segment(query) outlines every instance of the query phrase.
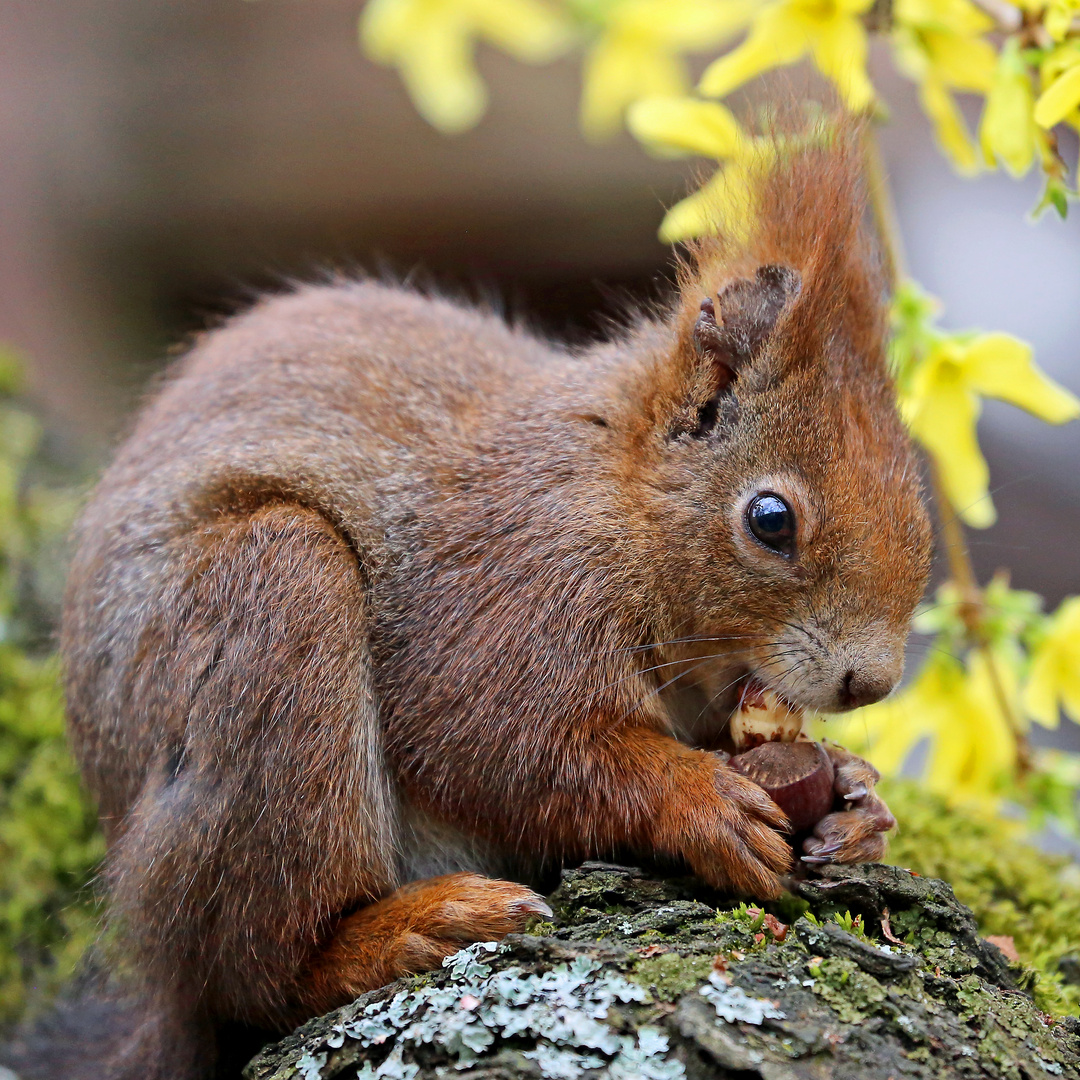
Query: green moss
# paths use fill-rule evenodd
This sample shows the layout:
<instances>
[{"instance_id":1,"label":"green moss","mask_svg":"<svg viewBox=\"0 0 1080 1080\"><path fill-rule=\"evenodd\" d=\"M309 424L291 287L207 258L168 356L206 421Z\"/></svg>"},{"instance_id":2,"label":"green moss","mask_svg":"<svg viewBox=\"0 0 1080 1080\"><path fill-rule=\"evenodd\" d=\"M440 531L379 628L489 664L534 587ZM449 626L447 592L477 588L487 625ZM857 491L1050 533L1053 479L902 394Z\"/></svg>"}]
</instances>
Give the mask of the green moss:
<instances>
[{"instance_id":1,"label":"green moss","mask_svg":"<svg viewBox=\"0 0 1080 1080\"><path fill-rule=\"evenodd\" d=\"M833 956L825 958L810 958L807 962L807 971L813 981L812 992L830 1006L844 1023L858 1023L875 1012L880 1004L886 1000L886 989L874 977L861 970L857 965L848 959Z\"/></svg>"},{"instance_id":2,"label":"green moss","mask_svg":"<svg viewBox=\"0 0 1080 1080\"><path fill-rule=\"evenodd\" d=\"M95 916L87 884L103 849L94 818L80 792L76 771L64 744L63 703L55 657L34 646L55 615L57 574L51 581L41 577L40 566L52 573L58 563L57 549L70 520L73 499L63 491L28 480L29 473L42 471L37 450L40 432L34 419L15 404L10 395L14 381L11 359L0 355L0 868L0 1025L15 1018L28 1004L45 997L68 976L95 932Z\"/></svg>"},{"instance_id":3,"label":"green moss","mask_svg":"<svg viewBox=\"0 0 1080 1080\"><path fill-rule=\"evenodd\" d=\"M684 957L677 953L671 952L639 961L628 975L629 979L651 991L654 997L663 1001L674 1001L683 994L706 981L712 969L712 958L708 956L694 955Z\"/></svg>"},{"instance_id":4,"label":"green moss","mask_svg":"<svg viewBox=\"0 0 1080 1080\"><path fill-rule=\"evenodd\" d=\"M1046 855L1028 842L1019 828L987 814L956 809L912 783L894 781L882 786L884 795L900 824L889 850L888 860L925 876L943 878L951 884L959 900L974 911L982 934L1012 937L1022 961L1039 975L1033 989L1039 1007L1056 1014L1075 1013L1080 1005L1080 987L1064 984L1058 970L1059 961L1067 954L1080 952L1080 876L1070 859ZM893 928L900 936L920 931L901 922ZM923 943L947 951L948 941Z\"/></svg>"},{"instance_id":5,"label":"green moss","mask_svg":"<svg viewBox=\"0 0 1080 1080\"><path fill-rule=\"evenodd\" d=\"M790 925L794 923L809 910L809 903L804 899L791 892L786 892L770 906L782 923Z\"/></svg>"}]
</instances>

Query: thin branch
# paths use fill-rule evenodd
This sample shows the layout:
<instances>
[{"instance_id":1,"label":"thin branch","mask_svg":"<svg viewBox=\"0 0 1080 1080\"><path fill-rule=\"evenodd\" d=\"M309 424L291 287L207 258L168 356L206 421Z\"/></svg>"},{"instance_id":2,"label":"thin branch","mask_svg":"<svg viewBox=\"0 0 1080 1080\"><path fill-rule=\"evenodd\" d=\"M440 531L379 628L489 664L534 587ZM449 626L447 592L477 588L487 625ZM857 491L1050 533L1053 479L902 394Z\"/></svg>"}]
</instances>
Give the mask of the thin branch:
<instances>
[{"instance_id":1,"label":"thin branch","mask_svg":"<svg viewBox=\"0 0 1080 1080\"><path fill-rule=\"evenodd\" d=\"M1030 743L1006 691L996 659L983 631L987 611L983 592L978 583L963 526L957 514L951 511L938 466L930 455L930 473L950 575L959 593L958 614L964 625L969 646L981 651L984 657L994 695L1015 740L1017 779L1022 780L1032 771L1033 763ZM871 205L879 237L894 290L904 277L904 255L897 217L888 181L874 134L868 129L865 141L864 156Z\"/></svg>"},{"instance_id":2,"label":"thin branch","mask_svg":"<svg viewBox=\"0 0 1080 1080\"><path fill-rule=\"evenodd\" d=\"M891 288L894 292L907 277L906 258L895 204L875 133L868 124L864 140L864 165L872 211L881 249L885 257Z\"/></svg>"}]
</instances>

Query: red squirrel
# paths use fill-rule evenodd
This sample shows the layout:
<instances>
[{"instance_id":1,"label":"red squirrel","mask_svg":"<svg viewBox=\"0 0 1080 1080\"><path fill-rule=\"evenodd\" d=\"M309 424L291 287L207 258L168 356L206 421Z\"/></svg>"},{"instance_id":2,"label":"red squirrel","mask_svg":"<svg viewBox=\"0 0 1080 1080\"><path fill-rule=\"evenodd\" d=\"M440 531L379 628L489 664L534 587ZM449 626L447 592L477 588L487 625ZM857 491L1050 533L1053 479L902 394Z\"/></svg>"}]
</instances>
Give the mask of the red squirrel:
<instances>
[{"instance_id":1,"label":"red squirrel","mask_svg":"<svg viewBox=\"0 0 1080 1080\"><path fill-rule=\"evenodd\" d=\"M80 518L62 629L71 740L108 837L105 873L112 923L146 1012L107 1075L190 1080L215 1075L215 1032L232 1023L278 1032L406 973L432 967L465 944L515 932L546 906L529 886L558 864L624 853L682 863L718 890L772 897L794 858L779 808L726 763L725 725L749 679L796 705L832 713L879 700L898 684L910 617L926 583L932 541L915 457L897 412L885 357L887 294L867 225L856 128L778 156L759 178L746 236L702 240L686 256L672 305L638 317L605 344L571 351L471 307L370 280L337 281L267 298L197 341L144 410ZM873 789L876 772L834 747L841 809L822 820L802 851L818 862L878 859L893 820Z\"/></svg>"}]
</instances>

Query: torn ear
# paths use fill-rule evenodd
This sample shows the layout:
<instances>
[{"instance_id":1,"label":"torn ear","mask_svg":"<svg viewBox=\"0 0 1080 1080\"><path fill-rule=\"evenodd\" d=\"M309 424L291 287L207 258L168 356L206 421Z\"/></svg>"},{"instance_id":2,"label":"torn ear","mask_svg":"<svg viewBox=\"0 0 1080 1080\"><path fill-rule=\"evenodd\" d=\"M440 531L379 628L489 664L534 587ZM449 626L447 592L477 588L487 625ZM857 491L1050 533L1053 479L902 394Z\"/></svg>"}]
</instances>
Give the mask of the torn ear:
<instances>
[{"instance_id":1,"label":"torn ear","mask_svg":"<svg viewBox=\"0 0 1080 1080\"><path fill-rule=\"evenodd\" d=\"M701 302L701 311L693 330L693 343L699 355L712 361L716 367L716 392L722 392L735 377L740 367L757 356L767 341L789 301L797 296L801 287L801 278L795 270L779 265L767 265L759 268L753 278L741 278L727 285L719 294L716 302L710 297Z\"/></svg>"},{"instance_id":2,"label":"torn ear","mask_svg":"<svg viewBox=\"0 0 1080 1080\"><path fill-rule=\"evenodd\" d=\"M723 287L715 300L709 296L703 300L691 336L692 347L697 358L688 400L684 402L670 429L672 437L688 436L699 439L710 433L721 419L723 395L743 367L761 352L788 304L801 290L801 278L796 271L781 265L767 265L759 268L752 278L740 278Z\"/></svg>"}]
</instances>

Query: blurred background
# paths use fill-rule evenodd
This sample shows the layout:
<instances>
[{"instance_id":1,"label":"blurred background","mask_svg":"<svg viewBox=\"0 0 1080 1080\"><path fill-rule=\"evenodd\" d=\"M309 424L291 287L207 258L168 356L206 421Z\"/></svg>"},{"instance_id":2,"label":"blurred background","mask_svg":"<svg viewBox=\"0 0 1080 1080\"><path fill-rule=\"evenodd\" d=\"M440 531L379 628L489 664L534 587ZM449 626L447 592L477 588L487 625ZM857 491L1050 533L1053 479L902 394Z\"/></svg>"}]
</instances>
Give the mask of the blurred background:
<instances>
[{"instance_id":1,"label":"blurred background","mask_svg":"<svg viewBox=\"0 0 1080 1080\"><path fill-rule=\"evenodd\" d=\"M669 250L655 238L663 208L686 191L686 163L653 161L625 134L602 146L586 143L576 127L580 70L574 58L536 69L480 47L480 67L491 88L492 110L474 131L452 138L440 136L417 115L396 74L363 58L356 44L357 0L6 0L0 8L0 342L17 349L54 453L88 479L103 461L148 381L184 339L250 300L257 290L338 268L417 275L467 296L493 299L557 337L576 341L597 334L625 296L653 295L669 269ZM882 138L913 276L945 302L945 326L1006 330L1032 342L1047 373L1080 393L1080 214L1028 223L1041 181L1016 182L997 172L972 183L955 177L932 145L913 93L881 51L872 72L893 116ZM1064 593L1080 591L1080 423L1058 430L1008 406L989 403L981 427L1000 517L997 527L971 537L981 578L1007 564L1017 587L1038 590L1052 608ZM1080 748L1075 728L1061 736Z\"/></svg>"}]
</instances>

